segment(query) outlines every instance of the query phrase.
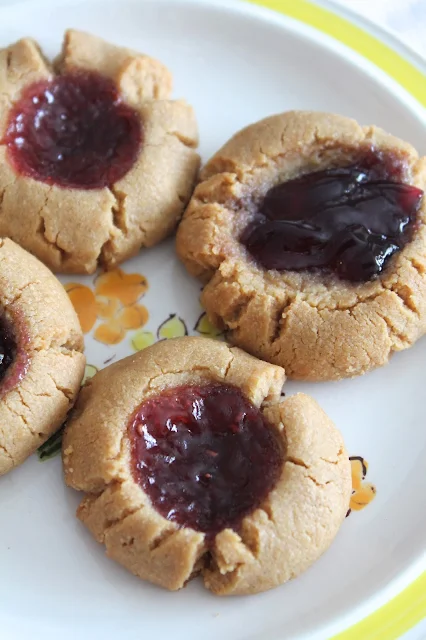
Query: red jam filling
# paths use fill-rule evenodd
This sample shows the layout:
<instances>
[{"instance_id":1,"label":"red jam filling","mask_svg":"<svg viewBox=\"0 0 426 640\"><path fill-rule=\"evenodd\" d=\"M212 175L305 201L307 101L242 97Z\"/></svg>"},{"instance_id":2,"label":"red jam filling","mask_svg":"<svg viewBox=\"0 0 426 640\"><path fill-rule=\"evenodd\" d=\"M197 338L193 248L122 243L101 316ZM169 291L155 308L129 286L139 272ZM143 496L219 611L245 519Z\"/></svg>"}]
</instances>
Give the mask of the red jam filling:
<instances>
[{"instance_id":1,"label":"red jam filling","mask_svg":"<svg viewBox=\"0 0 426 640\"><path fill-rule=\"evenodd\" d=\"M239 388L217 383L201 386L182 386L167 390L145 401L133 416L129 429L134 477L148 495L157 511L166 518L179 524L213 535L226 528L238 529L242 519L260 505L278 481L283 463L283 446L276 431L265 419L261 411L246 398Z\"/></svg>"},{"instance_id":2,"label":"red jam filling","mask_svg":"<svg viewBox=\"0 0 426 640\"><path fill-rule=\"evenodd\" d=\"M321 269L333 272L343 279L355 282L361 282L371 280L382 272L389 258L404 247L412 238L424 191L400 181L401 171L396 162L383 162L375 155L356 165L314 172L278 185L268 191L254 219L241 235L241 241L258 263L266 269L291 270Z\"/></svg>"},{"instance_id":3,"label":"red jam filling","mask_svg":"<svg viewBox=\"0 0 426 640\"><path fill-rule=\"evenodd\" d=\"M132 167L137 157L142 140L142 127L139 114L123 102L114 83L109 79L93 72L78 72L71 74L59 76L50 81L37 82L27 87L11 111L4 141L8 148L8 155L15 170L22 175L54 185L77 188L94 189L110 186L122 178Z\"/></svg>"}]
</instances>

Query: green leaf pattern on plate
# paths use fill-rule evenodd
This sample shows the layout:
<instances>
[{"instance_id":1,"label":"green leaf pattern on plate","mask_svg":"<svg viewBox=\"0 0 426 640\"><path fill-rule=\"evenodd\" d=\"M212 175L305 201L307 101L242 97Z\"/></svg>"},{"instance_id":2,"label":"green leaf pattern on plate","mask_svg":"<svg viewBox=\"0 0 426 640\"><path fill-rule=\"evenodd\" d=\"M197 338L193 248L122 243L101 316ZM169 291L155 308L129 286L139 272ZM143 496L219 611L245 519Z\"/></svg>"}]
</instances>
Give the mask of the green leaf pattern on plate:
<instances>
[{"instance_id":1,"label":"green leaf pattern on plate","mask_svg":"<svg viewBox=\"0 0 426 640\"><path fill-rule=\"evenodd\" d=\"M59 455L61 450L62 440L63 433L65 428L65 424L55 433L42 445L38 448L37 453L38 457L40 461L45 461Z\"/></svg>"}]
</instances>

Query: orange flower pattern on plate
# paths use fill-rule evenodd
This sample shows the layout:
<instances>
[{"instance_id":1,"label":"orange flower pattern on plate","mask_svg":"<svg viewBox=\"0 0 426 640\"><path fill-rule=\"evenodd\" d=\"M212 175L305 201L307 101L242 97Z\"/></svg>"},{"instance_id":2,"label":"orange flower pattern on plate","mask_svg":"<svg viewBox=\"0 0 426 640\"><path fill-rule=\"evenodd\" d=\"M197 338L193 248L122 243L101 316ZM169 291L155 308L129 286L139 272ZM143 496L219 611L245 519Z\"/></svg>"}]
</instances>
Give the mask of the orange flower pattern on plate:
<instances>
[{"instance_id":1,"label":"orange flower pattern on plate","mask_svg":"<svg viewBox=\"0 0 426 640\"><path fill-rule=\"evenodd\" d=\"M101 320L100 324L96 327L93 335L96 340L108 345L114 345L120 343L126 335L127 331L141 328L147 323L149 316L147 309L138 302L148 289L148 283L145 277L139 274L128 274L119 269L99 274L94 281L94 291L88 287L79 283L68 283L65 287L78 316L84 333L89 333L93 328L97 320Z\"/></svg>"},{"instance_id":2,"label":"orange flower pattern on plate","mask_svg":"<svg viewBox=\"0 0 426 640\"><path fill-rule=\"evenodd\" d=\"M364 482L368 469L368 464L365 459L359 456L350 457L352 476L352 493L350 503L350 511L359 511L366 507L374 498L376 494L376 489L373 484Z\"/></svg>"}]
</instances>

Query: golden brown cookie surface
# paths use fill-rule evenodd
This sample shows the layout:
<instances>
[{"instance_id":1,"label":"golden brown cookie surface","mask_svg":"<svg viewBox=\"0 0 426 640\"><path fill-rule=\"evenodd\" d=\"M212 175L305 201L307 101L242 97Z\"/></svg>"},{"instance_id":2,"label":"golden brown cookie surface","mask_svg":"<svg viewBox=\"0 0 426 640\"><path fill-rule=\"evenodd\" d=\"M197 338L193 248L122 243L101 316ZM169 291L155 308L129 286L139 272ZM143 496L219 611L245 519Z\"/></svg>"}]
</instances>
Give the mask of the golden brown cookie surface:
<instances>
[{"instance_id":1,"label":"golden brown cookie surface","mask_svg":"<svg viewBox=\"0 0 426 640\"><path fill-rule=\"evenodd\" d=\"M9 341L5 340L4 324L2 319L2 342L3 350L1 368L9 350L12 354L6 372L1 372L0 389L0 476L21 463L55 432L62 424L77 395L84 372L83 337L77 317L65 291L57 279L35 258L6 238L0 242L0 300L2 315L10 332Z\"/></svg>"},{"instance_id":2,"label":"golden brown cookie surface","mask_svg":"<svg viewBox=\"0 0 426 640\"><path fill-rule=\"evenodd\" d=\"M349 165L364 151L391 155L401 163L404 182L424 189L426 181L426 161L408 144L375 127L361 127L354 120L330 114L302 112L291 112L267 118L239 132L207 163L178 231L177 240L178 253L190 272L207 282L202 299L210 318L221 327L227 329L231 340L254 355L284 367L289 378L324 380L355 376L386 363L393 352L410 346L426 331L426 261L425 198L418 214L417 227L412 240L390 260L389 265L377 279L360 283L347 282L336 277L304 271L285 271L267 270L257 265L238 239L247 222L244 206L254 194L258 200L273 186L308 172Z\"/></svg>"},{"instance_id":3,"label":"golden brown cookie surface","mask_svg":"<svg viewBox=\"0 0 426 640\"><path fill-rule=\"evenodd\" d=\"M63 458L66 484L85 493L77 514L99 542L105 544L108 556L119 562L137 576L173 590L183 587L190 578L201 572L207 588L218 594L248 594L270 589L294 577L311 565L330 545L346 514L351 492L350 464L340 434L314 400L300 393L280 403L284 372L280 367L267 364L223 343L205 338L181 338L162 342L102 370L83 388L63 439ZM184 525L161 514L132 472L133 447L129 433L132 417L145 400L158 398L164 390L180 389L184 385L208 385L212 383L237 386L251 403L261 411L281 445L284 458L273 487L255 508L243 517L237 530L226 527L210 536L205 531Z\"/></svg>"},{"instance_id":4,"label":"golden brown cookie surface","mask_svg":"<svg viewBox=\"0 0 426 640\"><path fill-rule=\"evenodd\" d=\"M52 66L46 59L35 42L29 39L23 39L0 52L0 129L3 137L11 129L10 114L28 90L37 83L48 84L62 78L96 74L116 89L124 105L135 114L142 131L141 143L125 175L99 188L70 188L22 174L11 160L10 148L6 145L0 146L0 235L9 237L38 257L54 271L73 273L92 273L99 263L111 267L136 254L141 247L154 245L172 233L191 193L199 162L195 149L198 142L197 127L193 111L184 101L170 101L171 75L162 64L149 57L125 48L117 47L89 34L71 30L66 33L62 53ZM72 140L79 139L77 131Z\"/></svg>"}]
</instances>

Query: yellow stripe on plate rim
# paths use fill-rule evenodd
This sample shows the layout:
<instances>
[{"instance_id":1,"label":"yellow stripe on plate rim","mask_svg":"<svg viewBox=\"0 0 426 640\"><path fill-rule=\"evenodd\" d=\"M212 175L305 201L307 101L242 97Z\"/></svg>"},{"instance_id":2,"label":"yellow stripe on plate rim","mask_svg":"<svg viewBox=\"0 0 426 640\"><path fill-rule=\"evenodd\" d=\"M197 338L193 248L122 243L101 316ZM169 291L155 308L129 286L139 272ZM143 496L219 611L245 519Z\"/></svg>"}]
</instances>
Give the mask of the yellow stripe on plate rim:
<instances>
[{"instance_id":1,"label":"yellow stripe on plate rim","mask_svg":"<svg viewBox=\"0 0 426 640\"><path fill-rule=\"evenodd\" d=\"M370 61L396 81L426 108L426 83L424 74L415 66L396 51L373 35L339 15L307 0L247 0L252 3L275 11L304 23L334 38ZM398 596L369 616L349 629L336 636L331 640L396 640L426 617L426 573L424 573Z\"/></svg>"}]
</instances>

